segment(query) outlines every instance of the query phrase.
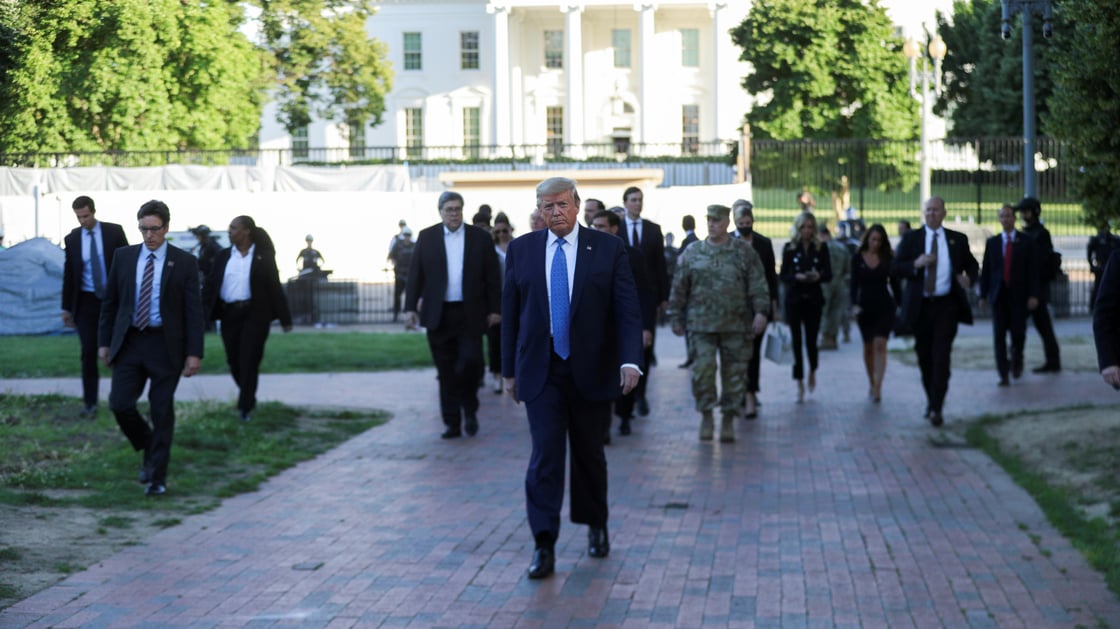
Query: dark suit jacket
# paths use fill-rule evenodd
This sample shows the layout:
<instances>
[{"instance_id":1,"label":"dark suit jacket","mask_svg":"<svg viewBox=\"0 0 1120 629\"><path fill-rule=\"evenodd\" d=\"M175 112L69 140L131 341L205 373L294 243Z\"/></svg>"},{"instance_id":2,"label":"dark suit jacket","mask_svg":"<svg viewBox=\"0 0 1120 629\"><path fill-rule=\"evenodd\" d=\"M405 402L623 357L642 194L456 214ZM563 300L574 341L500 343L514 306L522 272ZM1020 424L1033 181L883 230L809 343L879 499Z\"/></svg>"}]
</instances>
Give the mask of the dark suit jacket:
<instances>
[{"instance_id":1,"label":"dark suit jacket","mask_svg":"<svg viewBox=\"0 0 1120 629\"><path fill-rule=\"evenodd\" d=\"M920 312L924 286L925 270L914 266L914 261L925 252L926 226L921 228L912 230L903 236L898 246L892 266L892 272L898 277L908 280L905 285L902 306L904 320L912 327L916 325ZM958 323L973 324L973 317L967 293L956 278L964 272L972 283L977 279L979 265L970 251L967 237L963 234L943 227L947 246L949 250L952 278L950 292L958 301ZM936 268L932 266L927 268L934 272Z\"/></svg>"},{"instance_id":2,"label":"dark suit jacket","mask_svg":"<svg viewBox=\"0 0 1120 629\"><path fill-rule=\"evenodd\" d=\"M1012 245L1011 265L1009 295L1004 295L1003 275L1004 257L1002 232L987 239L979 283L980 296L993 305L997 300L1009 298L1013 315L1026 317L1027 311L1027 300L1031 297L1038 298L1038 279L1035 266L1033 242L1022 232L1016 231Z\"/></svg>"},{"instance_id":3,"label":"dark suit jacket","mask_svg":"<svg viewBox=\"0 0 1120 629\"><path fill-rule=\"evenodd\" d=\"M464 224L464 253L462 286L465 317L468 327L463 333L480 335L485 332L487 315L501 311L501 280L499 264L490 235L484 229ZM447 286L447 257L444 242L444 225L440 223L420 231L410 265L406 289L405 312L417 311L418 301L423 300L419 316L420 325L430 330L438 329Z\"/></svg>"},{"instance_id":4,"label":"dark suit jacket","mask_svg":"<svg viewBox=\"0 0 1120 629\"><path fill-rule=\"evenodd\" d=\"M694 242L698 241L699 239L695 234L695 232L689 232L683 239L679 247L679 253L683 253L683 252L688 246Z\"/></svg>"},{"instance_id":5,"label":"dark suit jacket","mask_svg":"<svg viewBox=\"0 0 1120 629\"><path fill-rule=\"evenodd\" d=\"M778 299L778 279L772 241L768 238L754 231L751 238L751 246L759 256L764 270L769 294L769 299L772 303ZM734 233L735 237L741 238L737 229ZM771 318L774 313L770 313Z\"/></svg>"},{"instance_id":6,"label":"dark suit jacket","mask_svg":"<svg viewBox=\"0 0 1120 629\"><path fill-rule=\"evenodd\" d=\"M625 244L617 236L579 227L577 255L570 310L570 362L577 390L586 400L607 401L620 397L619 369L622 364L630 363L643 367L642 326L639 302ZM551 361L550 310L545 267L545 249L549 231L541 230L521 236L510 243L507 253L507 272L502 294L502 368L504 377L515 377L518 399L531 402L545 387Z\"/></svg>"},{"instance_id":7,"label":"dark suit jacket","mask_svg":"<svg viewBox=\"0 0 1120 629\"><path fill-rule=\"evenodd\" d=\"M664 238L660 225L642 218L639 250L640 249L645 259L650 280L655 289L658 304L668 300L670 288L670 278L668 278L664 252ZM631 246L636 246L632 241L628 221L623 217L622 229L626 243Z\"/></svg>"},{"instance_id":8,"label":"dark suit jacket","mask_svg":"<svg viewBox=\"0 0 1120 629\"><path fill-rule=\"evenodd\" d=\"M1037 262L1035 266L1035 273L1038 286L1038 296L1040 303L1040 307L1050 301L1050 283L1054 278L1051 273L1052 266L1051 259L1054 253L1053 243L1050 232L1039 222L1033 226L1025 227L1022 231L1033 240L1035 246L1034 257Z\"/></svg>"},{"instance_id":9,"label":"dark suit jacket","mask_svg":"<svg viewBox=\"0 0 1120 629\"><path fill-rule=\"evenodd\" d=\"M1099 366L1101 370L1114 365L1120 365L1120 251L1113 251L1105 267L1093 313L1093 326Z\"/></svg>"},{"instance_id":10,"label":"dark suit jacket","mask_svg":"<svg viewBox=\"0 0 1120 629\"><path fill-rule=\"evenodd\" d=\"M644 257L640 249L627 245L626 247L631 270L633 275L638 296L641 314L642 330L652 330L656 327L656 312L659 303L656 298L655 289L649 277Z\"/></svg>"},{"instance_id":11,"label":"dark suit jacket","mask_svg":"<svg viewBox=\"0 0 1120 629\"><path fill-rule=\"evenodd\" d=\"M254 251L254 256L250 269L250 316L253 320L266 325L277 318L284 327L292 326L292 318L288 302L280 281L274 253L263 254L258 246ZM215 257L211 271L203 288L203 297L204 311L208 320L217 320L222 318L223 303L220 297L225 271L232 254L232 247L221 250Z\"/></svg>"},{"instance_id":12,"label":"dark suit jacket","mask_svg":"<svg viewBox=\"0 0 1120 629\"><path fill-rule=\"evenodd\" d=\"M172 365L181 368L188 356L203 357L204 318L202 311L197 261L194 256L169 244L160 282L160 311L168 355ZM99 347L109 347L110 365L121 349L132 322L136 299L136 264L144 244L139 244L117 250L102 306L99 329Z\"/></svg>"},{"instance_id":13,"label":"dark suit jacket","mask_svg":"<svg viewBox=\"0 0 1120 629\"><path fill-rule=\"evenodd\" d=\"M62 311L74 313L82 285L82 273L83 269L82 252L83 227L74 228L64 239L65 249L65 260L63 276ZM111 270L114 253L118 248L128 246L127 238L122 227L118 224L99 221L102 235L101 254L107 278Z\"/></svg>"}]
</instances>

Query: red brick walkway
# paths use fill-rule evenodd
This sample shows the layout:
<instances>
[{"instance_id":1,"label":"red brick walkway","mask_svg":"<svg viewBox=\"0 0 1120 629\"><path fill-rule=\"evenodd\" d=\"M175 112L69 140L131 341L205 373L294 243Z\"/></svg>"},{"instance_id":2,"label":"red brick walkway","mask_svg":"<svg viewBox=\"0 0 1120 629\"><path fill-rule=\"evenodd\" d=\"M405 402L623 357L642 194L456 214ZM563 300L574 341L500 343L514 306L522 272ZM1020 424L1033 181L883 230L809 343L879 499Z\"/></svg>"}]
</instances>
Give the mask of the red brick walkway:
<instances>
[{"instance_id":1,"label":"red brick walkway","mask_svg":"<svg viewBox=\"0 0 1120 629\"><path fill-rule=\"evenodd\" d=\"M795 405L787 368L763 364L762 414L756 422L740 422L737 444L699 444L679 340L663 333L659 341L662 364L651 376L652 416L636 421L633 436L616 438L609 449L612 553L605 561L586 556L586 528L565 524L558 545L557 575L538 583L524 578L533 545L524 516L522 477L530 448L523 408L485 390L478 437L441 442L433 371L266 377L260 396L296 404L383 408L394 412L394 420L221 505L0 612L0 627L148 626L683 627L703 626L824 627L1058 627L1120 625L1120 603L1078 552L1051 527L1033 500L978 450L932 445L916 369L891 362L883 405L870 405L856 342L822 355L821 384L805 404ZM1008 389L996 389L994 373L957 371L951 383L947 422L981 413L1120 401L1093 373L1028 376ZM234 399L228 377L184 380L179 397ZM0 389L75 391L76 381L0 381ZM1069 333L1088 333L1084 321L1063 323ZM971 332L987 333L985 322Z\"/></svg>"}]
</instances>

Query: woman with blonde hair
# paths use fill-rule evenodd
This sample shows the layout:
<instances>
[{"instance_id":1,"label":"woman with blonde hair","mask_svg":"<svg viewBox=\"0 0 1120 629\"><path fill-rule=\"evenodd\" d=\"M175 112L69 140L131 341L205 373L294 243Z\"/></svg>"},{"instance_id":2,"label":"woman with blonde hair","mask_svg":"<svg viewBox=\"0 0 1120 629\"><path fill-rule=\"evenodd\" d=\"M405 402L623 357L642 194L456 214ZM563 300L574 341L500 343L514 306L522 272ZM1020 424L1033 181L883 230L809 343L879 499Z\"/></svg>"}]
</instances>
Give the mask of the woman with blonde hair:
<instances>
[{"instance_id":1,"label":"woman with blonde hair","mask_svg":"<svg viewBox=\"0 0 1120 629\"><path fill-rule=\"evenodd\" d=\"M803 402L805 390L802 349L803 339L809 364L808 388L811 393L815 388L819 355L817 342L824 302L821 284L831 280L832 274L828 250L819 239L816 219L812 212L800 212L794 221L792 239L784 248L779 278L786 286L784 308L786 322L790 325L794 362L792 371L793 379L797 381L797 403Z\"/></svg>"}]
</instances>

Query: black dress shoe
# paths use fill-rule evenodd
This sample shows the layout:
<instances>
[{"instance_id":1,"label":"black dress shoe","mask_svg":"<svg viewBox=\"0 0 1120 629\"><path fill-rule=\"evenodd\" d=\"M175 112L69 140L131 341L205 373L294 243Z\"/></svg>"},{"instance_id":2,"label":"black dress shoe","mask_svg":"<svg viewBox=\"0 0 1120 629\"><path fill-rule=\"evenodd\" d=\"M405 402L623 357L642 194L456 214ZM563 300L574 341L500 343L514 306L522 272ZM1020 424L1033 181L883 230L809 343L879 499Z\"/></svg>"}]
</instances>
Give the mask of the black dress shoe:
<instances>
[{"instance_id":1,"label":"black dress shoe","mask_svg":"<svg viewBox=\"0 0 1120 629\"><path fill-rule=\"evenodd\" d=\"M449 439L460 438L462 435L461 431L457 428L447 428L441 435L441 439Z\"/></svg>"},{"instance_id":2,"label":"black dress shoe","mask_svg":"<svg viewBox=\"0 0 1120 629\"><path fill-rule=\"evenodd\" d=\"M472 436L476 435L479 429L479 425L477 417L475 413L466 413L464 424L464 429L467 435Z\"/></svg>"},{"instance_id":3,"label":"black dress shoe","mask_svg":"<svg viewBox=\"0 0 1120 629\"><path fill-rule=\"evenodd\" d=\"M931 411L929 418L931 425L935 427L939 427L943 425L944 421L941 412L937 411Z\"/></svg>"},{"instance_id":4,"label":"black dress shoe","mask_svg":"<svg viewBox=\"0 0 1120 629\"><path fill-rule=\"evenodd\" d=\"M1023 368L1023 364L1021 360L1013 361L1012 370L1011 374L1013 378L1018 379L1022 376Z\"/></svg>"},{"instance_id":5,"label":"black dress shoe","mask_svg":"<svg viewBox=\"0 0 1120 629\"><path fill-rule=\"evenodd\" d=\"M532 561L528 569L528 577L531 579L542 579L552 574L555 570L555 559L553 547L542 547L535 550L533 556Z\"/></svg>"},{"instance_id":6,"label":"black dress shoe","mask_svg":"<svg viewBox=\"0 0 1120 629\"><path fill-rule=\"evenodd\" d=\"M85 405L79 414L81 418L92 419L96 417L97 409L96 405Z\"/></svg>"},{"instance_id":7,"label":"black dress shoe","mask_svg":"<svg viewBox=\"0 0 1120 629\"><path fill-rule=\"evenodd\" d=\"M619 430L619 434L625 436L631 434L631 418L627 417L621 419Z\"/></svg>"},{"instance_id":8,"label":"black dress shoe","mask_svg":"<svg viewBox=\"0 0 1120 629\"><path fill-rule=\"evenodd\" d=\"M141 467L138 479L141 484L149 484L151 481L152 474L149 468L146 465Z\"/></svg>"},{"instance_id":9,"label":"black dress shoe","mask_svg":"<svg viewBox=\"0 0 1120 629\"><path fill-rule=\"evenodd\" d=\"M145 490L145 495L150 497L153 496L160 496L166 494L166 486L162 483L152 482Z\"/></svg>"},{"instance_id":10,"label":"black dress shoe","mask_svg":"<svg viewBox=\"0 0 1120 629\"><path fill-rule=\"evenodd\" d=\"M998 386L1001 387L1008 387L1010 384L1009 380L1006 376L1002 376L998 382Z\"/></svg>"},{"instance_id":11,"label":"black dress shoe","mask_svg":"<svg viewBox=\"0 0 1120 629\"><path fill-rule=\"evenodd\" d=\"M240 410L239 413L239 417L241 421L246 422L251 422L251 412L246 410Z\"/></svg>"},{"instance_id":12,"label":"black dress shoe","mask_svg":"<svg viewBox=\"0 0 1120 629\"><path fill-rule=\"evenodd\" d=\"M1060 366L1045 364L1040 366L1033 369L1032 372L1037 374L1048 373L1057 373L1061 371Z\"/></svg>"},{"instance_id":13,"label":"black dress shoe","mask_svg":"<svg viewBox=\"0 0 1120 629\"><path fill-rule=\"evenodd\" d=\"M597 558L604 558L608 556L610 551L609 535L605 526L601 528L597 527L590 527L588 535L589 539L589 543L588 552L589 556Z\"/></svg>"},{"instance_id":14,"label":"black dress shoe","mask_svg":"<svg viewBox=\"0 0 1120 629\"><path fill-rule=\"evenodd\" d=\"M639 415L644 417L649 415L650 409L647 399L643 397L637 400L637 411Z\"/></svg>"}]
</instances>

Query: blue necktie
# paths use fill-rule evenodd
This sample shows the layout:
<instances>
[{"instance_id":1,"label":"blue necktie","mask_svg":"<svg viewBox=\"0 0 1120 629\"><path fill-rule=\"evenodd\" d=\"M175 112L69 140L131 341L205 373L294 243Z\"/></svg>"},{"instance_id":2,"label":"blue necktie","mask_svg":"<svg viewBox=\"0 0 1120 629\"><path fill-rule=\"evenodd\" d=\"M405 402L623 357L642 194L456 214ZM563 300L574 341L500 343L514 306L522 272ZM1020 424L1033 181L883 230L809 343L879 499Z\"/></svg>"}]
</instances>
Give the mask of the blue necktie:
<instances>
[{"instance_id":1,"label":"blue necktie","mask_svg":"<svg viewBox=\"0 0 1120 629\"><path fill-rule=\"evenodd\" d=\"M565 240L561 238L556 240L557 250L553 259L551 270L551 312L553 332L553 342L555 353L563 359L568 359L570 352L569 325L569 305L568 274L566 258L564 250Z\"/></svg>"}]
</instances>

